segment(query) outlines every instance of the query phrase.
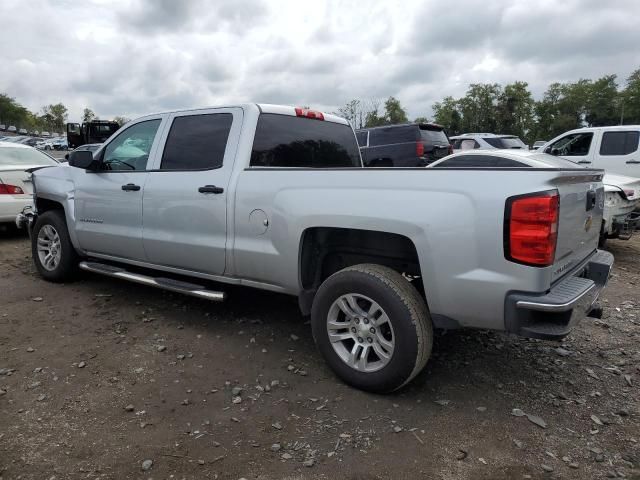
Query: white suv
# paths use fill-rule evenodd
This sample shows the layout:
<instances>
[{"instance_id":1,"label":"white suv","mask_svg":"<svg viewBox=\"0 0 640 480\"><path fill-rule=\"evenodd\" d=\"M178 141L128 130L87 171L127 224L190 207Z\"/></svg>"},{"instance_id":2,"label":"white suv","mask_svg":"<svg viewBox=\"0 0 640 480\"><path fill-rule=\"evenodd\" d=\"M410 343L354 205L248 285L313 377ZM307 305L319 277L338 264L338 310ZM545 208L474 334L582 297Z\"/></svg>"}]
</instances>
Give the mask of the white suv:
<instances>
[{"instance_id":1,"label":"white suv","mask_svg":"<svg viewBox=\"0 0 640 480\"><path fill-rule=\"evenodd\" d=\"M500 149L518 149L529 150L519 137L512 135L498 135L490 133L467 133L462 135L450 137L449 139L452 144L454 152L477 149L485 150Z\"/></svg>"}]
</instances>

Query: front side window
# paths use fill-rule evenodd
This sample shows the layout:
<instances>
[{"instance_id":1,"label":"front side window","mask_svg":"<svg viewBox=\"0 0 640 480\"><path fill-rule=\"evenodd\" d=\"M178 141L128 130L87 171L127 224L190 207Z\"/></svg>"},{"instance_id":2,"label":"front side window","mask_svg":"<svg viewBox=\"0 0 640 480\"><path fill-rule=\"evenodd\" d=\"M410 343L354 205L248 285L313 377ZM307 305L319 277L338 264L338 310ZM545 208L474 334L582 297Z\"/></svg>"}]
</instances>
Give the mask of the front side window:
<instances>
[{"instance_id":1,"label":"front side window","mask_svg":"<svg viewBox=\"0 0 640 480\"><path fill-rule=\"evenodd\" d=\"M166 143L161 163L161 170L199 170L219 168L223 165L223 159L234 115L230 113L216 113L214 114L202 114L176 117L173 121Z\"/></svg>"},{"instance_id":2,"label":"front side window","mask_svg":"<svg viewBox=\"0 0 640 480\"><path fill-rule=\"evenodd\" d=\"M122 132L112 141L105 147L102 165L102 170L118 171L145 170L150 152L160 124L161 119L145 121L133 125Z\"/></svg>"},{"instance_id":3,"label":"front side window","mask_svg":"<svg viewBox=\"0 0 640 480\"><path fill-rule=\"evenodd\" d=\"M606 156L614 156L627 155L637 151L639 142L640 132L636 131L617 131L615 132L604 132L600 149L600 154Z\"/></svg>"},{"instance_id":4,"label":"front side window","mask_svg":"<svg viewBox=\"0 0 640 480\"><path fill-rule=\"evenodd\" d=\"M588 155L593 136L593 133L589 132L577 133L568 135L556 141L545 150L545 153L549 153L561 156L584 156Z\"/></svg>"},{"instance_id":5,"label":"front side window","mask_svg":"<svg viewBox=\"0 0 640 480\"><path fill-rule=\"evenodd\" d=\"M350 126L332 122L285 115L271 114L263 114L259 116L251 157L251 167L327 168L350 167L361 167L361 163L357 141Z\"/></svg>"}]
</instances>

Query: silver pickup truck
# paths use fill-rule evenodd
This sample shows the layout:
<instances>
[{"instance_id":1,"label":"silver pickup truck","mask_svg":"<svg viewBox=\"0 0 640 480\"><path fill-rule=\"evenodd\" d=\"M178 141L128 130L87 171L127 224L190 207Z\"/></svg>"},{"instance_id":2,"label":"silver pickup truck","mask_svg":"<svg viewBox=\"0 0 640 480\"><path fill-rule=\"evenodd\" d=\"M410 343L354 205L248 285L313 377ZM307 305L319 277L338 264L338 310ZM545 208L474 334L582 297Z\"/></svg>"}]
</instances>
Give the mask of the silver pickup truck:
<instances>
[{"instance_id":1,"label":"silver pickup truck","mask_svg":"<svg viewBox=\"0 0 640 480\"><path fill-rule=\"evenodd\" d=\"M614 257L596 248L603 209L602 171L567 167L566 161L541 168L363 168L354 132L344 119L308 109L269 105L246 104L236 106L164 113L142 117L123 126L96 152L72 152L68 165L33 171L35 211L29 217L33 257L38 271L47 281L67 281L80 269L217 301L225 299L220 284L238 284L297 296L302 313L311 316L313 336L322 355L340 378L358 388L379 392L393 391L409 382L425 365L432 349L433 329L465 327L506 331L529 337L556 339L566 336L577 321L589 313L608 278Z\"/></svg>"}]
</instances>

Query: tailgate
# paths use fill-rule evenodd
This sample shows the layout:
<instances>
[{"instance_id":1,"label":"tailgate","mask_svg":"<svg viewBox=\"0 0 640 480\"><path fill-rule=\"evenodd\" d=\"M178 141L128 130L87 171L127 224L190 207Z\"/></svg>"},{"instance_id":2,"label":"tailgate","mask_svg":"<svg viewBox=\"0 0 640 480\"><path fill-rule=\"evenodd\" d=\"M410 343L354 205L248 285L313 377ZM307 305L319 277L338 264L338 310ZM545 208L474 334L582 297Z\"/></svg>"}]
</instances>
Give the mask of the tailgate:
<instances>
[{"instance_id":1,"label":"tailgate","mask_svg":"<svg viewBox=\"0 0 640 480\"><path fill-rule=\"evenodd\" d=\"M29 168L29 166L25 166L23 170L23 168L13 170L0 170L0 182L6 184L13 185L19 187L27 194L33 194L33 188L31 180L31 173L26 172L24 169Z\"/></svg>"},{"instance_id":2,"label":"tailgate","mask_svg":"<svg viewBox=\"0 0 640 480\"><path fill-rule=\"evenodd\" d=\"M557 280L576 266L597 248L601 227L604 204L604 188L600 181L593 181L593 174L576 175L575 173L568 173L556 178L554 182L560 195L558 233L555 260L552 272L552 281Z\"/></svg>"}]
</instances>

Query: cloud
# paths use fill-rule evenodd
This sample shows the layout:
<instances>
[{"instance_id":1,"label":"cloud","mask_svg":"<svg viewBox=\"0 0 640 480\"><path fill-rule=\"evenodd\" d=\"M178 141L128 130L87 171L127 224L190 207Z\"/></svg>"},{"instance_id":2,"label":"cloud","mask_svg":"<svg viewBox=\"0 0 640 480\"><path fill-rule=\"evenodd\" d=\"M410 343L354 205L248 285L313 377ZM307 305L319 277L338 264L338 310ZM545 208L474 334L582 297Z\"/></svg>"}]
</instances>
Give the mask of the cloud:
<instances>
[{"instance_id":1,"label":"cloud","mask_svg":"<svg viewBox=\"0 0 640 480\"><path fill-rule=\"evenodd\" d=\"M540 97L550 83L618 74L621 83L632 70L640 67L640 30L636 25L637 0L606 2L599 0L541 0L533 6L529 0L449 0L393 0L358 2L354 0L296 1L236 0L230 2L151 0L93 0L82 2L35 0L28 2L0 2L0 17L4 20L0 35L0 59L0 92L9 94L33 110L61 101L69 107L71 120L79 120L83 107L89 106L104 119L119 115L132 117L156 111L248 101L302 104L333 111L352 98L399 98L411 117L431 114L431 105L448 95L462 96L469 83L527 81L535 96Z\"/></svg>"}]
</instances>

